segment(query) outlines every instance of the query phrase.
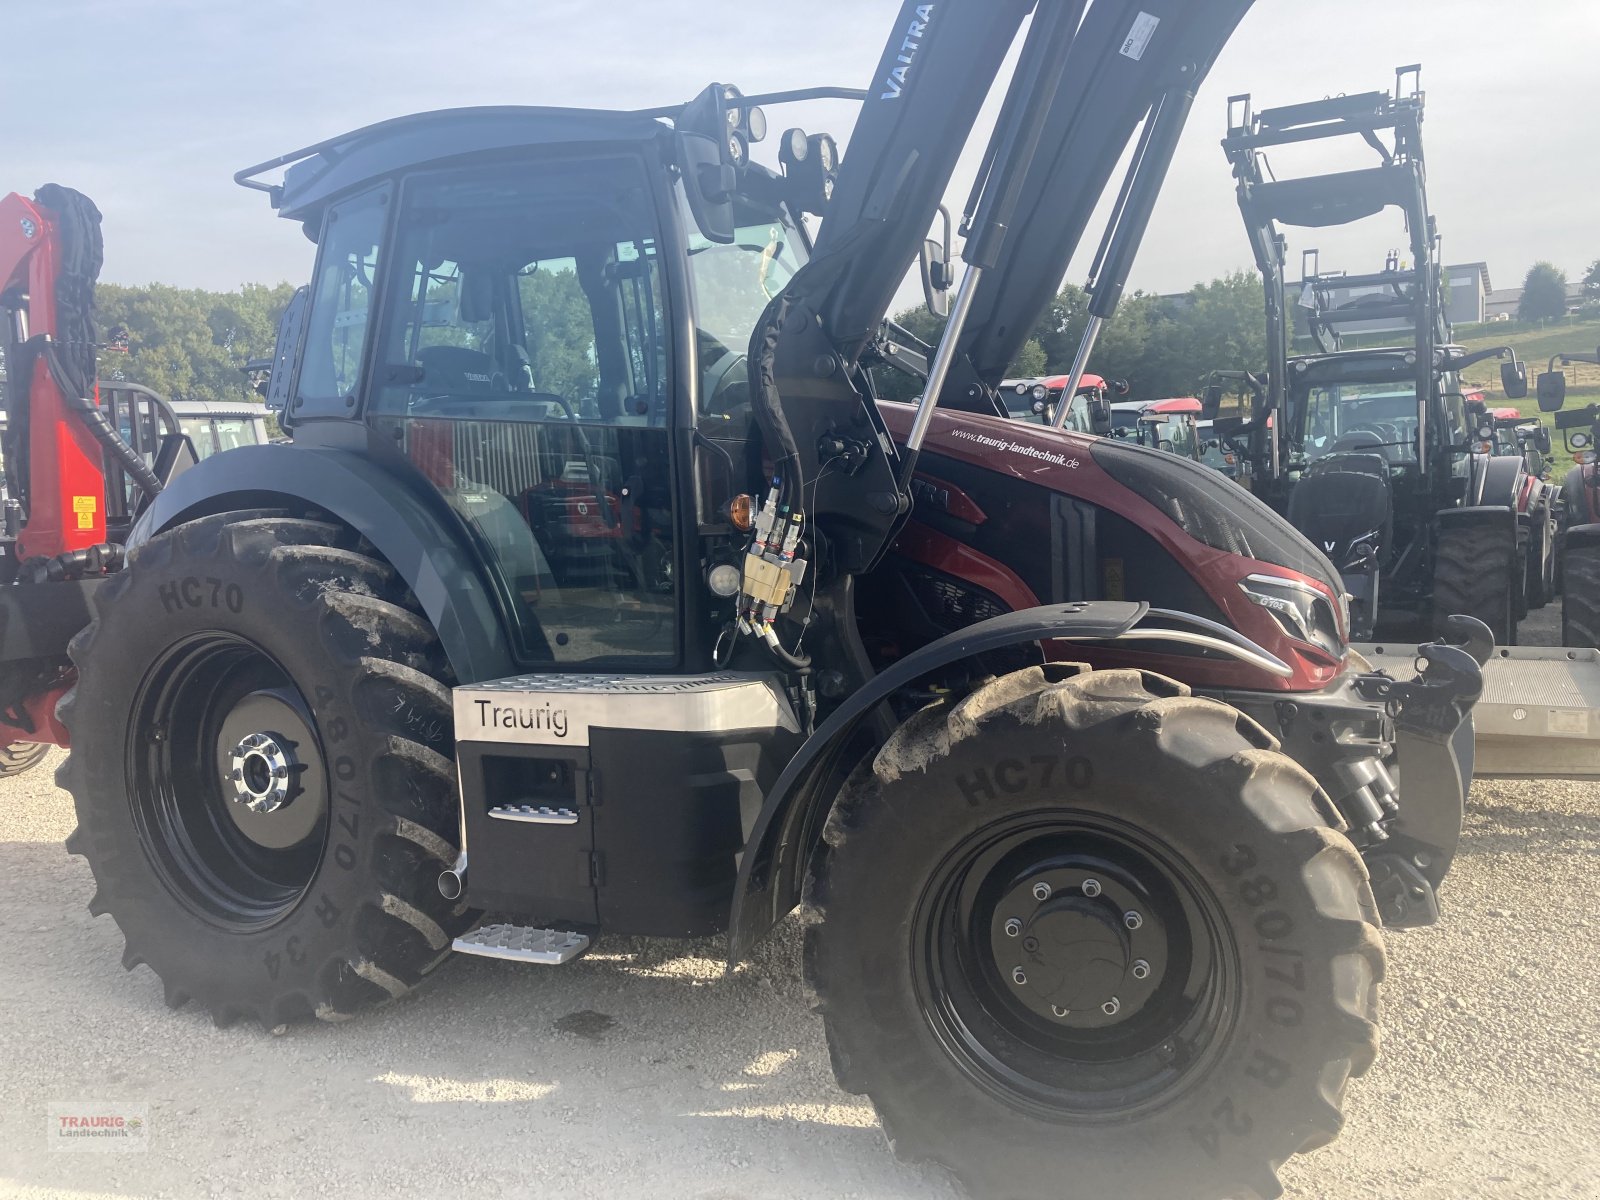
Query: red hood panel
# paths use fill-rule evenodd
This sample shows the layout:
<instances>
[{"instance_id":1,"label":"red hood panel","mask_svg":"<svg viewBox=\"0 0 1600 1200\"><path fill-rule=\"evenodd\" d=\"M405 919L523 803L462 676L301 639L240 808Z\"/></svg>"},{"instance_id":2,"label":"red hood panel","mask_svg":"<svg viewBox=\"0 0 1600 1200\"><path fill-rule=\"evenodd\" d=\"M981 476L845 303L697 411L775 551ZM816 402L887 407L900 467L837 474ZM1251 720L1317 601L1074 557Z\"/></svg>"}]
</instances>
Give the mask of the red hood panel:
<instances>
[{"instance_id":1,"label":"red hood panel","mask_svg":"<svg viewBox=\"0 0 1600 1200\"><path fill-rule=\"evenodd\" d=\"M1239 587L1240 580L1256 572L1302 580L1328 595L1326 587L1318 580L1277 565L1263 563L1209 547L1189 536L1160 508L1106 474L1089 453L1097 439L1089 435L966 412L936 411L923 446L923 454L941 456L1085 500L1118 513L1145 530L1186 569L1234 628L1294 667L1292 679L1275 679L1243 664L1192 659L1173 660L1185 679L1198 686L1251 687L1290 691L1321 689L1340 671L1338 666L1324 664L1319 653L1302 653L1267 611L1249 600ZM985 586L1016 609L1044 601L1020 585L1011 568L961 546L959 554L915 521L895 545L906 556ZM910 404L882 403L878 406L891 435L901 442L908 435L915 410ZM1160 671L1149 654L1115 650L1116 666L1142 663ZM1018 544L1016 555L1037 554L1038 548ZM1160 608L1161 597L1129 597L1148 600Z\"/></svg>"}]
</instances>

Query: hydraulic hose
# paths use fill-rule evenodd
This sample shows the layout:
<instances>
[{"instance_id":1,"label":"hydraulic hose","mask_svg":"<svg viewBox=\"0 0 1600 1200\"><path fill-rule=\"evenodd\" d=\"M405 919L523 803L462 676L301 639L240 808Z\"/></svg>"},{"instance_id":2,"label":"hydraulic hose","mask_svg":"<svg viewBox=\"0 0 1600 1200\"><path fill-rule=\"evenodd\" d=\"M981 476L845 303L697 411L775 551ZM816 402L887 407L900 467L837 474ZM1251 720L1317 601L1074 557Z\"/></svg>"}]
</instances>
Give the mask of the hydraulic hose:
<instances>
[{"instance_id":1,"label":"hydraulic hose","mask_svg":"<svg viewBox=\"0 0 1600 1200\"><path fill-rule=\"evenodd\" d=\"M115 458L147 499L153 497L162 490L162 483L150 467L106 419L99 405L92 399L81 395L67 377L53 341L45 339L42 348L45 363L66 404L79 418L93 437Z\"/></svg>"}]
</instances>

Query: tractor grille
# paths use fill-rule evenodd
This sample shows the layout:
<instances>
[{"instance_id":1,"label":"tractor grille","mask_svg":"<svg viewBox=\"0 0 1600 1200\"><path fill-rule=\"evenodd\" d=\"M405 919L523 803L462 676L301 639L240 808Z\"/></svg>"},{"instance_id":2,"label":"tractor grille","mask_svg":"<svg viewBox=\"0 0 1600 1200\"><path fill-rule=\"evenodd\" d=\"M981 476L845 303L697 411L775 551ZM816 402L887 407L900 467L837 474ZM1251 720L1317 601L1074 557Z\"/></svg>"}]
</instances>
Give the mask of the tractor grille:
<instances>
[{"instance_id":1,"label":"tractor grille","mask_svg":"<svg viewBox=\"0 0 1600 1200\"><path fill-rule=\"evenodd\" d=\"M913 569L906 572L905 577L914 597L934 624L947 631L955 631L1010 611L1006 606L988 593L947 576L927 571Z\"/></svg>"},{"instance_id":2,"label":"tractor grille","mask_svg":"<svg viewBox=\"0 0 1600 1200\"><path fill-rule=\"evenodd\" d=\"M542 456L551 452L543 427L534 422L412 419L406 423L406 446L413 463L438 486L476 492L494 492L511 499L518 498L548 476Z\"/></svg>"}]
</instances>

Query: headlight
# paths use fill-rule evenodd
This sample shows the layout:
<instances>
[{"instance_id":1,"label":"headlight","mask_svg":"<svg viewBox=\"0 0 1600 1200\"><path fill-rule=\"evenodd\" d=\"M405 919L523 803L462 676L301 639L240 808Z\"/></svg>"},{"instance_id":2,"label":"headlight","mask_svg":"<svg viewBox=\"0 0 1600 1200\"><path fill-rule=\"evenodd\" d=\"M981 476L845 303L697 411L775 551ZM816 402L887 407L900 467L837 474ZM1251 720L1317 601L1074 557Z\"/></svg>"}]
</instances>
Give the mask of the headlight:
<instances>
[{"instance_id":1,"label":"headlight","mask_svg":"<svg viewBox=\"0 0 1600 1200\"><path fill-rule=\"evenodd\" d=\"M1032 389L1032 396L1037 401L1044 401L1048 395L1048 390L1046 386L1042 384L1036 384Z\"/></svg>"},{"instance_id":2,"label":"headlight","mask_svg":"<svg viewBox=\"0 0 1600 1200\"><path fill-rule=\"evenodd\" d=\"M1336 658L1342 658L1344 651L1343 631L1346 627L1340 620L1333 603L1322 593L1308 584L1282 577L1253 574L1240 582L1240 588L1251 600L1269 611L1291 637L1319 648Z\"/></svg>"}]
</instances>

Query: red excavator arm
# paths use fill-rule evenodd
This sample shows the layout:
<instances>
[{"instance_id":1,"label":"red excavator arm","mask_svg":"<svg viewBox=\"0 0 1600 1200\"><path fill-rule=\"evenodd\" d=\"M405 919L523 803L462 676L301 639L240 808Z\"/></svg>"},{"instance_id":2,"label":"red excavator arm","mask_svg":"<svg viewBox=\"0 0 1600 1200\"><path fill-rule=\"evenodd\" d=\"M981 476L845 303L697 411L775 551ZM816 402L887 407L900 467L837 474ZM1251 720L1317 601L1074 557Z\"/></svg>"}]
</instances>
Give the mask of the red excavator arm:
<instances>
[{"instance_id":1,"label":"red excavator arm","mask_svg":"<svg viewBox=\"0 0 1600 1200\"><path fill-rule=\"evenodd\" d=\"M161 488L156 471L122 439L98 403L93 295L102 256L98 209L79 192L49 184L30 200L13 193L0 200L0 343L6 365L5 496L0 543L0 747L20 742L66 743L66 732L54 715L57 702L76 678L66 650L71 638L89 623L89 595L119 563L129 513L123 478L147 498ZM107 496L108 462L118 466L116 494ZM163 448L157 463L175 458ZM108 536L108 515L118 517Z\"/></svg>"},{"instance_id":2,"label":"red excavator arm","mask_svg":"<svg viewBox=\"0 0 1600 1200\"><path fill-rule=\"evenodd\" d=\"M60 213L42 199L30 201L13 192L0 200L0 304L6 316L5 346L8 377L6 404L10 425L4 448L9 498L21 505L22 528L17 533L12 562L6 564L9 582L20 562L37 557L51 558L106 542L103 450L84 421L76 418L44 351L47 346L88 361L91 388L93 379L93 348L64 344L57 299L62 283L64 249L60 233Z\"/></svg>"}]
</instances>

